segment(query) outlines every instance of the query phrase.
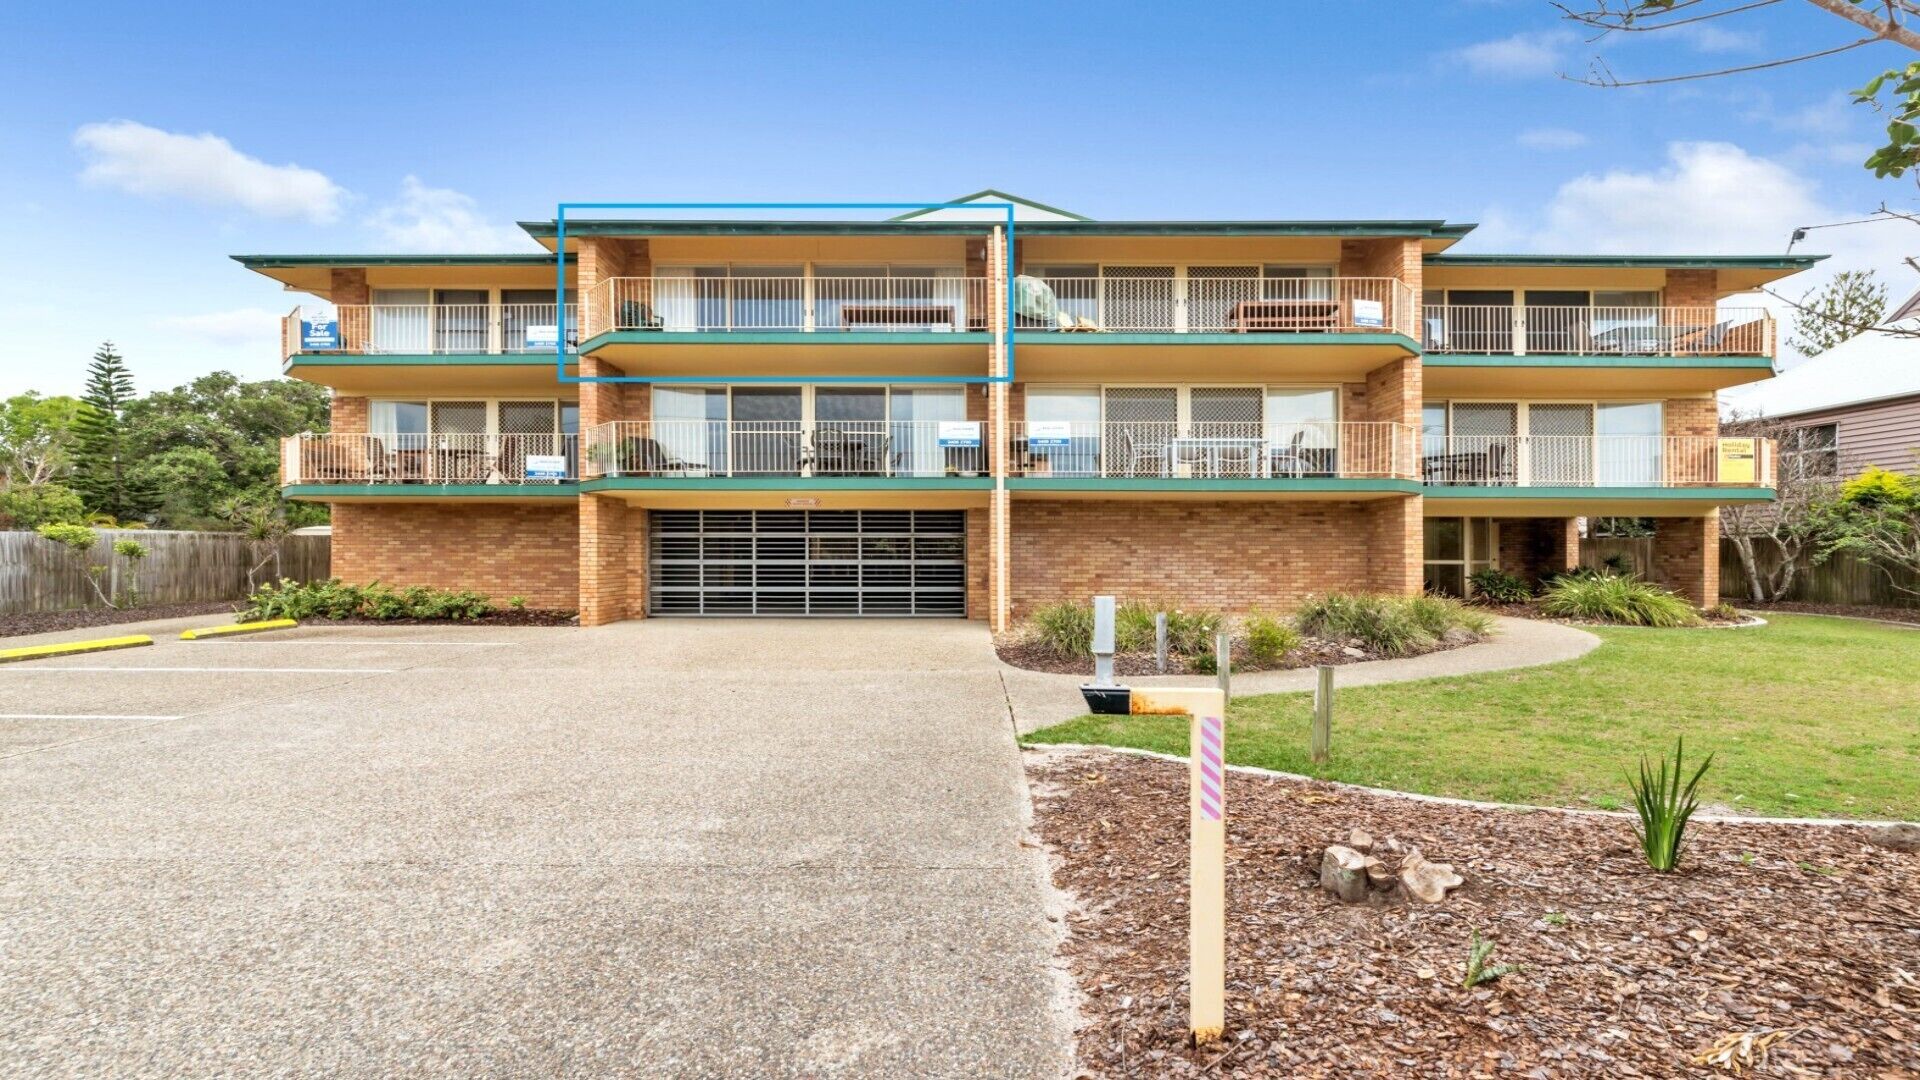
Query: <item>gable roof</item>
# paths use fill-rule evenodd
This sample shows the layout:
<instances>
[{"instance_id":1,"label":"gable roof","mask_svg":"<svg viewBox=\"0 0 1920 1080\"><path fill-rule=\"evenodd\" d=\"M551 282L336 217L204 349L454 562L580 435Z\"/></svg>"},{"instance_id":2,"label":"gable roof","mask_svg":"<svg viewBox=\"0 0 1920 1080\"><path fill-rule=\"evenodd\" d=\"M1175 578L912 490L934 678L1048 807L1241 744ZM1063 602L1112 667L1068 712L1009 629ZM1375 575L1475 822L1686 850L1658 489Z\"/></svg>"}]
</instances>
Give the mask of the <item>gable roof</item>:
<instances>
[{"instance_id":1,"label":"gable roof","mask_svg":"<svg viewBox=\"0 0 1920 1080\"><path fill-rule=\"evenodd\" d=\"M1796 365L1774 378L1721 391L1721 406L1742 414L1781 417L1837 409L1871 402L1920 395L1920 338L1869 330ZM1911 332L1920 331L1920 318L1885 325Z\"/></svg>"},{"instance_id":2,"label":"gable roof","mask_svg":"<svg viewBox=\"0 0 1920 1080\"><path fill-rule=\"evenodd\" d=\"M979 202L1004 202L1014 204L1016 221L1020 216L1020 207L1025 207L1043 214L1074 221L1092 221L1086 216L990 188L946 200L949 204L967 204ZM952 207L917 209L888 219L895 221L913 220L933 215L949 215Z\"/></svg>"}]
</instances>

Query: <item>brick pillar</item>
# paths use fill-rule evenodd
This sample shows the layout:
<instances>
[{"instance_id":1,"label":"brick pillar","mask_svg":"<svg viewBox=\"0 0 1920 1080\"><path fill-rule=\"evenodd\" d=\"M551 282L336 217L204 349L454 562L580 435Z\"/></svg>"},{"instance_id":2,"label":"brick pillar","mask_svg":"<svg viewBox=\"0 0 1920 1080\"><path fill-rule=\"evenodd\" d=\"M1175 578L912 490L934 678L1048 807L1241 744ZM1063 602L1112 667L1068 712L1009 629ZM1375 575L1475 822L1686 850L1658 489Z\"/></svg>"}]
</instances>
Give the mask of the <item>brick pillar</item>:
<instances>
[{"instance_id":1,"label":"brick pillar","mask_svg":"<svg viewBox=\"0 0 1920 1080\"><path fill-rule=\"evenodd\" d=\"M580 497L578 559L580 626L598 626L629 617L628 586L631 577L628 556L628 525L629 509L626 503L609 496L588 494Z\"/></svg>"},{"instance_id":2,"label":"brick pillar","mask_svg":"<svg viewBox=\"0 0 1920 1080\"><path fill-rule=\"evenodd\" d=\"M1719 603L1719 524L1717 508L1703 517L1654 519L1653 557L1649 575L1651 580L1682 595L1698 606L1709 606Z\"/></svg>"},{"instance_id":3,"label":"brick pillar","mask_svg":"<svg viewBox=\"0 0 1920 1080\"><path fill-rule=\"evenodd\" d=\"M368 433L369 413L369 399L362 396L342 396L336 392L330 401L330 431L338 433Z\"/></svg>"},{"instance_id":4,"label":"brick pillar","mask_svg":"<svg viewBox=\"0 0 1920 1080\"><path fill-rule=\"evenodd\" d=\"M1424 538L1423 499L1419 496L1395 496L1367 503L1369 528L1367 540L1368 558L1367 588L1372 591L1396 595L1416 595L1422 591L1424 582Z\"/></svg>"},{"instance_id":5,"label":"brick pillar","mask_svg":"<svg viewBox=\"0 0 1920 1080\"><path fill-rule=\"evenodd\" d=\"M351 354L364 353L370 340L371 318L363 307L371 303L365 268L332 268L328 296L337 309L342 351Z\"/></svg>"},{"instance_id":6,"label":"brick pillar","mask_svg":"<svg viewBox=\"0 0 1920 1080\"><path fill-rule=\"evenodd\" d=\"M1555 535L1557 554L1560 561L1553 569L1571 568L1580 565L1580 538L1577 518L1568 518L1551 521L1547 524Z\"/></svg>"},{"instance_id":7,"label":"brick pillar","mask_svg":"<svg viewBox=\"0 0 1920 1080\"><path fill-rule=\"evenodd\" d=\"M1715 307L1719 292L1717 280L1718 271L1710 269L1669 269L1662 303L1670 307Z\"/></svg>"}]
</instances>

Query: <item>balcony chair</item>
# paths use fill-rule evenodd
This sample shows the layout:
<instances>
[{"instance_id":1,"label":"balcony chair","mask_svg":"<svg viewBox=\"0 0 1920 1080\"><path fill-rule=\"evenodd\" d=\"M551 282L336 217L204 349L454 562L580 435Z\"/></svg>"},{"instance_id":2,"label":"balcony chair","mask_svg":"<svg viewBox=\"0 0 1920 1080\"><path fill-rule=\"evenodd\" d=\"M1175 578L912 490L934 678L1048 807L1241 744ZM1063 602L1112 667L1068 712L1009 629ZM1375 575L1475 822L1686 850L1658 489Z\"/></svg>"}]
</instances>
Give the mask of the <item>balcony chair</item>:
<instances>
[{"instance_id":1,"label":"balcony chair","mask_svg":"<svg viewBox=\"0 0 1920 1080\"><path fill-rule=\"evenodd\" d=\"M1129 428L1122 429L1126 474L1129 478L1140 474L1140 466L1145 465L1150 470L1144 475L1153 476L1164 476L1169 472L1168 443L1164 438L1148 436Z\"/></svg>"},{"instance_id":2,"label":"balcony chair","mask_svg":"<svg viewBox=\"0 0 1920 1080\"><path fill-rule=\"evenodd\" d=\"M609 476L632 475L654 475L664 473L682 474L700 468L679 458L665 448L654 437L630 436L618 442L616 458L607 472Z\"/></svg>"},{"instance_id":3,"label":"balcony chair","mask_svg":"<svg viewBox=\"0 0 1920 1080\"><path fill-rule=\"evenodd\" d=\"M662 330L664 326L663 318L652 310L649 304L635 300L627 300L620 303L616 325L617 329L646 330Z\"/></svg>"}]
</instances>

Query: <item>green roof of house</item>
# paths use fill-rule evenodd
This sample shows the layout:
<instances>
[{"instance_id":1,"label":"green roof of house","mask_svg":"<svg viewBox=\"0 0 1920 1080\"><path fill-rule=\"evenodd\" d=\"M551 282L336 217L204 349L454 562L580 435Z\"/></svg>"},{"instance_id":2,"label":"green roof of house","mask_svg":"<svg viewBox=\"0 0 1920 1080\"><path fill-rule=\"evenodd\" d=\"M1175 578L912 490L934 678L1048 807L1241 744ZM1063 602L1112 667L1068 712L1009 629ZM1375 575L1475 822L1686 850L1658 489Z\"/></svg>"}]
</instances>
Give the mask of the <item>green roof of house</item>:
<instances>
[{"instance_id":1,"label":"green roof of house","mask_svg":"<svg viewBox=\"0 0 1920 1080\"><path fill-rule=\"evenodd\" d=\"M949 207L919 209L906 212L889 219L894 221L911 220L944 208L958 208L975 200L992 199L1016 204L1082 221L1092 220L1086 216L1026 198L989 188L948 199Z\"/></svg>"},{"instance_id":2,"label":"green roof of house","mask_svg":"<svg viewBox=\"0 0 1920 1080\"><path fill-rule=\"evenodd\" d=\"M1163 236L1396 236L1459 238L1475 226L1424 220L1173 221L1029 221L1016 223L1016 235ZM571 219L566 223L569 235L682 236L703 235L871 235L982 234L996 225L993 221L920 220L846 221L745 220ZM518 226L537 239L557 237L559 223L551 221L520 221Z\"/></svg>"}]
</instances>

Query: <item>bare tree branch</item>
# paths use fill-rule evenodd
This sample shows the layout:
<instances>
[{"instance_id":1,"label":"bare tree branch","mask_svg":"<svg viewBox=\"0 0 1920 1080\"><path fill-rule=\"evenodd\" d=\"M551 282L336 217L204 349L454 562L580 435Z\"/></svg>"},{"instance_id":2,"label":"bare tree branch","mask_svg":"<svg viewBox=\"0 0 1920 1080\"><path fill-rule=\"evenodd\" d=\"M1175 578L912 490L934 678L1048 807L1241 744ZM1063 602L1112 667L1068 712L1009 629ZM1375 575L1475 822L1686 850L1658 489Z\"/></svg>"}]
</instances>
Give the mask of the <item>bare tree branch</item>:
<instances>
[{"instance_id":1,"label":"bare tree branch","mask_svg":"<svg viewBox=\"0 0 1920 1080\"><path fill-rule=\"evenodd\" d=\"M1897 12L1903 10L1913 13L1910 5L1888 2L1886 6L1887 13L1884 18L1877 17L1848 0L1806 0L1812 5L1856 24L1874 33L1877 39L1889 40L1920 52L1920 35L1899 24Z\"/></svg>"},{"instance_id":2,"label":"bare tree branch","mask_svg":"<svg viewBox=\"0 0 1920 1080\"><path fill-rule=\"evenodd\" d=\"M1605 79L1582 78L1561 74L1561 78L1585 85L1606 88L1617 88L1664 84L1725 76L1779 67L1837 54L1878 42L1881 38L1869 37L1828 49L1746 65L1678 75L1630 80L1620 80L1612 76L1609 68ZM1596 63L1605 63L1596 58Z\"/></svg>"}]
</instances>

